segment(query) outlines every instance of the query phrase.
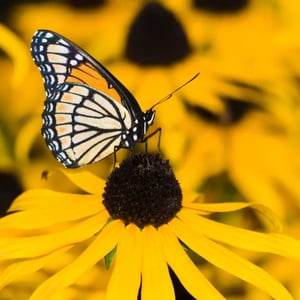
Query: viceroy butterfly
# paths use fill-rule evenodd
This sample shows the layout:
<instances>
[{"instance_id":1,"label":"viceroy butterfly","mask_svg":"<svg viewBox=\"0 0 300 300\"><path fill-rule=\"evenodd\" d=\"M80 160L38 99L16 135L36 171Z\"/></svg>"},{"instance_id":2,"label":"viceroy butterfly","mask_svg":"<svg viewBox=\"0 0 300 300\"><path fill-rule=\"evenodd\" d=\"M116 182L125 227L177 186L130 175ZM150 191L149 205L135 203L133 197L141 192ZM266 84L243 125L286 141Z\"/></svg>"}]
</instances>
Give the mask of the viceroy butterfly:
<instances>
[{"instance_id":1,"label":"viceroy butterfly","mask_svg":"<svg viewBox=\"0 0 300 300\"><path fill-rule=\"evenodd\" d=\"M177 89L144 112L141 109L137 101L133 96L108 70L82 49L66 38L52 31L46 30L38 30L32 38L31 47L32 58L43 76L46 97L43 114L42 134L48 146L55 157L59 161L67 168L75 168L99 161L121 148L127 148L132 150L137 143L146 142L148 138L161 131L160 127L146 136L147 130L153 123L155 116L154 106L170 98ZM197 75L183 85L194 79Z\"/></svg>"}]
</instances>

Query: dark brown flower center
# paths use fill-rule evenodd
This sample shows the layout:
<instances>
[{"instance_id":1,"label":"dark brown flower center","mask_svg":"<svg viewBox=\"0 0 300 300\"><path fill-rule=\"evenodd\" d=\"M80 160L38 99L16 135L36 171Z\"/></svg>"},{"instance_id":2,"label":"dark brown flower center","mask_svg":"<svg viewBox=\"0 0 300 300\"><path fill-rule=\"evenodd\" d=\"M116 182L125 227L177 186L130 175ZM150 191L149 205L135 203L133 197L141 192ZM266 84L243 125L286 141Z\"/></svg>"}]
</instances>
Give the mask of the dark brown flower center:
<instances>
[{"instance_id":1,"label":"dark brown flower center","mask_svg":"<svg viewBox=\"0 0 300 300\"><path fill-rule=\"evenodd\" d=\"M147 225L152 225L156 227L169 222L181 208L182 194L178 181L177 181L168 161L164 160L158 155L152 155L144 153L133 154L121 163L120 167L115 169L108 178L103 196L103 203L113 219L122 219L126 224L133 223L142 228Z\"/></svg>"}]
</instances>

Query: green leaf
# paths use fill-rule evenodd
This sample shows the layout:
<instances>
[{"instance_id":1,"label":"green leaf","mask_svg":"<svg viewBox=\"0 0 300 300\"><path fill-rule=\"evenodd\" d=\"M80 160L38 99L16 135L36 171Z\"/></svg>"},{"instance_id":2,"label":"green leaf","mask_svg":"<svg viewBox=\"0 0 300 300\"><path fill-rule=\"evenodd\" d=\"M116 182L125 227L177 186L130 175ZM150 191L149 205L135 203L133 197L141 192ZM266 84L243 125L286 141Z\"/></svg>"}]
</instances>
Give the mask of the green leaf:
<instances>
[{"instance_id":1,"label":"green leaf","mask_svg":"<svg viewBox=\"0 0 300 300\"><path fill-rule=\"evenodd\" d=\"M106 269L109 269L112 262L116 253L117 247L117 246L113 248L112 251L111 251L104 257L105 265Z\"/></svg>"}]
</instances>

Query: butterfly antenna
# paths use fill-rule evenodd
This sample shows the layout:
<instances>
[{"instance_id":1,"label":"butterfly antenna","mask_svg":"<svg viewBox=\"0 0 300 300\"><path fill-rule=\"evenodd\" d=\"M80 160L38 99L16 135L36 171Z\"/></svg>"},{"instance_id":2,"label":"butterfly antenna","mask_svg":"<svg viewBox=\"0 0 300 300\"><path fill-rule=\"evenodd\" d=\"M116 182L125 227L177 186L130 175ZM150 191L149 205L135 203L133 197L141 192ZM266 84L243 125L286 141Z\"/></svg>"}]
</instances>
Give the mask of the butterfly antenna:
<instances>
[{"instance_id":1,"label":"butterfly antenna","mask_svg":"<svg viewBox=\"0 0 300 300\"><path fill-rule=\"evenodd\" d=\"M172 97L174 93L175 93L184 87L191 82L196 78L198 77L200 73L198 73L200 72L196 73L193 77L177 88L170 93L166 96L161 99L150 108L150 110L153 110L154 107L166 101Z\"/></svg>"}]
</instances>

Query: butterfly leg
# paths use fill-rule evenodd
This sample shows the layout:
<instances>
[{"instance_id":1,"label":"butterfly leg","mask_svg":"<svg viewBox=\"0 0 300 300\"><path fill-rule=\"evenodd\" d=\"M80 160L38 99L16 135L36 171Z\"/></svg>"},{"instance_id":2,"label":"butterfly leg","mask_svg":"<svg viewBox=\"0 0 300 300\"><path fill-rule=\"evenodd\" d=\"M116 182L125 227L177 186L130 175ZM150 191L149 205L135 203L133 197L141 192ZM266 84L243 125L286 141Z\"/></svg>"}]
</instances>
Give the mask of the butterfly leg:
<instances>
[{"instance_id":1,"label":"butterfly leg","mask_svg":"<svg viewBox=\"0 0 300 300\"><path fill-rule=\"evenodd\" d=\"M116 167L117 161L117 153L116 155L117 151L122 147L118 146L114 146L114 153L113 151L114 156L113 171Z\"/></svg>"},{"instance_id":2,"label":"butterfly leg","mask_svg":"<svg viewBox=\"0 0 300 300\"><path fill-rule=\"evenodd\" d=\"M143 141L141 141L145 143L145 151L147 154L148 150L148 139L152 137L156 134L158 134L158 141L157 146L159 154L161 152L160 145L162 129L160 127L158 128L148 135L144 137Z\"/></svg>"},{"instance_id":3,"label":"butterfly leg","mask_svg":"<svg viewBox=\"0 0 300 300\"><path fill-rule=\"evenodd\" d=\"M145 145L145 152L147 155L148 151L148 139L146 139L144 143Z\"/></svg>"}]
</instances>

